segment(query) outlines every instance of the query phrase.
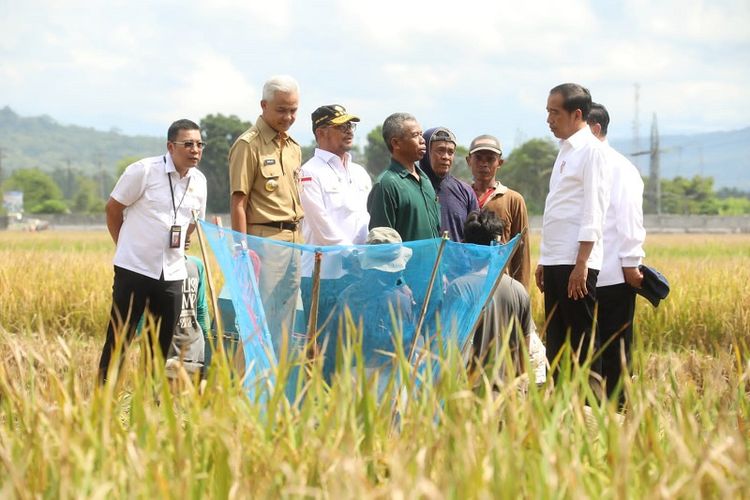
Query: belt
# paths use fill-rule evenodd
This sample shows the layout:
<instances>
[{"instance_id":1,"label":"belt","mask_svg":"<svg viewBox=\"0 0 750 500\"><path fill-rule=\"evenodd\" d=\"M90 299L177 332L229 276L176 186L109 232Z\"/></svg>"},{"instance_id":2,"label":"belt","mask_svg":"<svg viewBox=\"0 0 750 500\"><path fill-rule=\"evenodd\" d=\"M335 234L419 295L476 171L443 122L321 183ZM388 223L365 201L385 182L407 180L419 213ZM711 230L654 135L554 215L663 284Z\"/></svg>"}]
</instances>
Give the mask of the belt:
<instances>
[{"instance_id":1,"label":"belt","mask_svg":"<svg viewBox=\"0 0 750 500\"><path fill-rule=\"evenodd\" d=\"M278 222L257 223L256 225L260 225L275 228L280 230L284 230L295 231L299 228L300 222L298 221L282 221Z\"/></svg>"}]
</instances>

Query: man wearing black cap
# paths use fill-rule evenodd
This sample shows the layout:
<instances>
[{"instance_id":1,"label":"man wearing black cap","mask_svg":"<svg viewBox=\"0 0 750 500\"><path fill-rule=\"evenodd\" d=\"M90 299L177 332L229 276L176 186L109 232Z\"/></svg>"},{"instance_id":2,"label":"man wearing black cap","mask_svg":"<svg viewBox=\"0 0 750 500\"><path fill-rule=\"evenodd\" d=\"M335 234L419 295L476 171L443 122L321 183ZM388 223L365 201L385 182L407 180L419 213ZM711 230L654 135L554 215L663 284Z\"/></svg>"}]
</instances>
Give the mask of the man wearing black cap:
<instances>
[{"instance_id":1,"label":"man wearing black cap","mask_svg":"<svg viewBox=\"0 0 750 500\"><path fill-rule=\"evenodd\" d=\"M448 231L451 239L457 242L463 241L463 228L469 214L479 209L476 197L470 186L449 173L454 159L457 142L455 135L448 129L444 127L437 127L426 130L423 135L427 146L427 152L419 162L420 167L428 176L437 195L440 206L441 218L441 231Z\"/></svg>"},{"instance_id":2,"label":"man wearing black cap","mask_svg":"<svg viewBox=\"0 0 750 500\"><path fill-rule=\"evenodd\" d=\"M359 117L349 114L343 106L335 104L318 107L312 114L312 128L318 145L312 158L301 167L301 201L305 214L302 226L303 236L307 244L327 246L364 244L367 236L369 218L366 202L372 184L369 175L363 167L352 161L350 152ZM339 254L326 254L322 261L319 312L318 317L324 319L334 305L339 292L351 283ZM305 311L309 311L313 262L311 253L304 253L302 263L302 294Z\"/></svg>"},{"instance_id":3,"label":"man wearing black cap","mask_svg":"<svg viewBox=\"0 0 750 500\"><path fill-rule=\"evenodd\" d=\"M496 173L504 161L501 143L495 136L485 134L477 137L471 142L469 153L466 160L471 170L474 181L472 187L481 207L494 212L503 223L503 241L507 242L517 234L528 228L528 213L524 198L521 194L503 185L496 177ZM530 273L530 252L527 231L522 238L520 245L509 264L509 275L522 284L529 291Z\"/></svg>"}]
</instances>

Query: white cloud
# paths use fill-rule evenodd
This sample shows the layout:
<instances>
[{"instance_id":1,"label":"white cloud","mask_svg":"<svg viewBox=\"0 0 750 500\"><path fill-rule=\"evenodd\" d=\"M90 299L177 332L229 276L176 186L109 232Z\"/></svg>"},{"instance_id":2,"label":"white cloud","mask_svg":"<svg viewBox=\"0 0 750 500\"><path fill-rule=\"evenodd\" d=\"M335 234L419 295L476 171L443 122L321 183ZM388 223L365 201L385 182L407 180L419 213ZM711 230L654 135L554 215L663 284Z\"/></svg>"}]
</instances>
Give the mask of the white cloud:
<instances>
[{"instance_id":1,"label":"white cloud","mask_svg":"<svg viewBox=\"0 0 750 500\"><path fill-rule=\"evenodd\" d=\"M164 122L175 119L177 115L189 117L198 120L207 114L216 113L245 115L244 111L257 109L260 98L260 92L247 82L243 73L227 58L210 50L205 50L195 54L190 54L178 65L186 67L200 67L200 71L185 71L184 78L175 85L167 95L165 106L161 107L153 116Z\"/></svg>"}]
</instances>

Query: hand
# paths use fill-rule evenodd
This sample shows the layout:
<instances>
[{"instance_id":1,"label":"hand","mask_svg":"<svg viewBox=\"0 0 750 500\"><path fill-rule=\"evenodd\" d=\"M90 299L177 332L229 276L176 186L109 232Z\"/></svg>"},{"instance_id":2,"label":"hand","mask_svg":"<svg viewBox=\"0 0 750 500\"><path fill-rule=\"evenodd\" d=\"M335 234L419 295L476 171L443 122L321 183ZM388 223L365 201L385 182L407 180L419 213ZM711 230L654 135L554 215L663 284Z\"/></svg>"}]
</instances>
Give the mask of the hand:
<instances>
[{"instance_id":1,"label":"hand","mask_svg":"<svg viewBox=\"0 0 750 500\"><path fill-rule=\"evenodd\" d=\"M578 300L584 298L588 293L586 284L588 272L588 267L584 264L576 264L571 273L569 278L568 289L568 297L574 300Z\"/></svg>"},{"instance_id":2,"label":"hand","mask_svg":"<svg viewBox=\"0 0 750 500\"><path fill-rule=\"evenodd\" d=\"M537 286L541 293L544 293L544 287L543 266L539 264L536 268L535 273L535 281Z\"/></svg>"},{"instance_id":3,"label":"hand","mask_svg":"<svg viewBox=\"0 0 750 500\"><path fill-rule=\"evenodd\" d=\"M643 280L643 275L638 267L623 267L623 273L625 281L627 284L634 288L641 288Z\"/></svg>"}]
</instances>

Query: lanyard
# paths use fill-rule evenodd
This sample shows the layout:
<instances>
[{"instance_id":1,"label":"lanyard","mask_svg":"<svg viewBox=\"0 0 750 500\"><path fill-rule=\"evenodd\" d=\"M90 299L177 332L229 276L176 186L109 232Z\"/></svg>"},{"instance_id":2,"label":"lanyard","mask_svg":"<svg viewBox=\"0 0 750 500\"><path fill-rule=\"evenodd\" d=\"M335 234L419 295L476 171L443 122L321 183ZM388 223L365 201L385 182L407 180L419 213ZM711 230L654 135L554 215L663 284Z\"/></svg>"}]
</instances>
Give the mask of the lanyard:
<instances>
[{"instance_id":1,"label":"lanyard","mask_svg":"<svg viewBox=\"0 0 750 500\"><path fill-rule=\"evenodd\" d=\"M176 225L177 213L178 210L181 206L188 191L190 182L192 177L188 177L188 182L179 204L175 206L174 196L174 192L170 173L168 172L167 174L169 182L170 189L171 195L171 199L174 212L174 220L173 224Z\"/></svg>"}]
</instances>

